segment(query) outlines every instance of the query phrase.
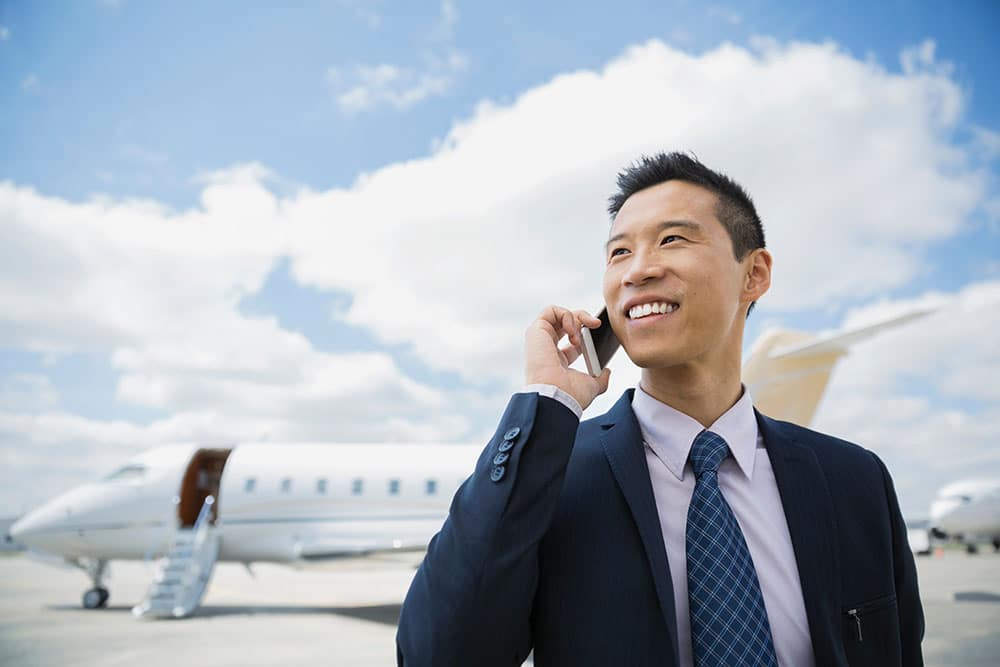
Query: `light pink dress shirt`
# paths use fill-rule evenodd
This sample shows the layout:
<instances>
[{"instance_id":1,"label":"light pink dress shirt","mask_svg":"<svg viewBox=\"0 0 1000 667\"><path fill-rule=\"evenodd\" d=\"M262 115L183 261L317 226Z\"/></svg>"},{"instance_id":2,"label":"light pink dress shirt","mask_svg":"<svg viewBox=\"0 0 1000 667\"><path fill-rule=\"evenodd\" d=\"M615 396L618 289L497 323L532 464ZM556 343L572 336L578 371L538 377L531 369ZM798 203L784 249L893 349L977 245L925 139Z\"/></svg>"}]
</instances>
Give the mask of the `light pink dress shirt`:
<instances>
[{"instance_id":1,"label":"light pink dress shirt","mask_svg":"<svg viewBox=\"0 0 1000 667\"><path fill-rule=\"evenodd\" d=\"M741 398L708 429L725 438L733 454L720 464L718 476L721 491L736 516L754 563L770 625L778 663L784 667L811 667L815 664L799 575L784 512L769 457L759 433L750 395L744 386ZM695 419L655 399L637 386L632 403L644 441L644 448L672 580L679 642L680 664L684 667L693 666L686 570L686 519L696 479L687 458L695 437L704 427ZM556 387L547 385L530 385L522 391L535 391L560 401L579 416L583 413L575 399Z\"/></svg>"}]
</instances>

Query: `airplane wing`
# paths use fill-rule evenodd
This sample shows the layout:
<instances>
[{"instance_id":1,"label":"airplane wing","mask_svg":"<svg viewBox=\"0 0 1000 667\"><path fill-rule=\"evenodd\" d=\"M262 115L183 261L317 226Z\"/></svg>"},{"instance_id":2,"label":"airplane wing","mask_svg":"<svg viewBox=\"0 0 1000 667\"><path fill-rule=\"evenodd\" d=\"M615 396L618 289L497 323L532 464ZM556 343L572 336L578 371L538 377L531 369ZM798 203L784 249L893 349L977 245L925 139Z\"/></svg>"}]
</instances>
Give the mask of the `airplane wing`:
<instances>
[{"instance_id":1,"label":"airplane wing","mask_svg":"<svg viewBox=\"0 0 1000 667\"><path fill-rule=\"evenodd\" d=\"M426 541L416 540L402 540L398 539L388 540L358 539L334 537L326 537L301 543L297 551L300 559L307 561L331 560L341 558L350 558L388 552L423 551L427 548Z\"/></svg>"},{"instance_id":2,"label":"airplane wing","mask_svg":"<svg viewBox=\"0 0 1000 667\"><path fill-rule=\"evenodd\" d=\"M881 331L892 328L913 320L918 319L935 311L934 307L911 311L870 325L823 336L801 343L781 346L771 351L769 355L769 359L776 359L802 357L832 353L843 353L856 343L869 338Z\"/></svg>"},{"instance_id":3,"label":"airplane wing","mask_svg":"<svg viewBox=\"0 0 1000 667\"><path fill-rule=\"evenodd\" d=\"M808 426L826 389L833 369L839 358L846 354L851 346L882 331L922 317L932 312L937 308L920 308L887 318L877 323L817 336L800 331L772 330L765 333L756 341L742 369L742 378L753 396L755 405L767 416Z\"/></svg>"}]
</instances>

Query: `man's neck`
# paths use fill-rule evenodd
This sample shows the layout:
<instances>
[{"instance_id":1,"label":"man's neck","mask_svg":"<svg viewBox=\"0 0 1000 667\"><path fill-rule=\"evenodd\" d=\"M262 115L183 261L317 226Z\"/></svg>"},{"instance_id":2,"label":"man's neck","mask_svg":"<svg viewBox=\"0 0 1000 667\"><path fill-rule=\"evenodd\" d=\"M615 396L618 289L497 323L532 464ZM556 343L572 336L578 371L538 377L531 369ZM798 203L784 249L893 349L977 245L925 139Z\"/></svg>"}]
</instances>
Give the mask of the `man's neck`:
<instances>
[{"instance_id":1,"label":"man's neck","mask_svg":"<svg viewBox=\"0 0 1000 667\"><path fill-rule=\"evenodd\" d=\"M643 369L640 383L641 389L657 400L695 419L707 429L739 400L742 394L740 368L738 360L734 370L729 368L724 374L702 367L681 366L666 368Z\"/></svg>"}]
</instances>

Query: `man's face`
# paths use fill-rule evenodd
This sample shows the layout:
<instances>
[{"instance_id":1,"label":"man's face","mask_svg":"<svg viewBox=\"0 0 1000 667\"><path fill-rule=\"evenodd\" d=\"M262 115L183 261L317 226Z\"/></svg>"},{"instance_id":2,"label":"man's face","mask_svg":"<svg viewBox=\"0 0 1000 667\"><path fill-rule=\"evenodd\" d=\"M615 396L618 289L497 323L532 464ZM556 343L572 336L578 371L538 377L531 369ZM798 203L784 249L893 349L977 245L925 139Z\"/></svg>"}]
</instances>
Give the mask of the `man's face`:
<instances>
[{"instance_id":1,"label":"man's face","mask_svg":"<svg viewBox=\"0 0 1000 667\"><path fill-rule=\"evenodd\" d=\"M742 263L735 260L730 237L715 215L717 196L707 189L682 181L672 180L637 192L628 198L617 215L610 231L603 291L612 327L630 358L641 368L661 368L697 361L715 363L742 345L742 323L748 301L742 300L746 274L753 252ZM662 311L664 303L668 312L658 313L657 304ZM629 312L632 305L646 306Z\"/></svg>"}]
</instances>

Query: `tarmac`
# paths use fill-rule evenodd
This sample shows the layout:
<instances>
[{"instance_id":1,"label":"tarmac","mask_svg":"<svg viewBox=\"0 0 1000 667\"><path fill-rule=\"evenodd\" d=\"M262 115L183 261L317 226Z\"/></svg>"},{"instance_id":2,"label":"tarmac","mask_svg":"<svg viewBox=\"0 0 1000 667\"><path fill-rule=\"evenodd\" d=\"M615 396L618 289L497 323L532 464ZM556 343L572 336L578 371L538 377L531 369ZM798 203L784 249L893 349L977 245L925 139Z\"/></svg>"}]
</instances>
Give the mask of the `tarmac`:
<instances>
[{"instance_id":1,"label":"tarmac","mask_svg":"<svg viewBox=\"0 0 1000 667\"><path fill-rule=\"evenodd\" d=\"M345 561L323 570L296 570L276 565L254 565L253 575L240 565L218 564L202 607L190 618L178 620L139 620L132 616L131 607L142 599L152 573L151 564L114 562L106 585L112 593L107 609L84 610L79 599L89 582L81 571L40 561L26 554L0 554L0 665L15 667L62 665L196 666L323 665L358 667L395 665L395 628L401 603L420 557L412 554L379 560ZM987 551L971 556L959 550L948 550L942 555L916 558L927 627L923 648L927 666L994 666L1000 664L1000 555Z\"/></svg>"}]
</instances>

